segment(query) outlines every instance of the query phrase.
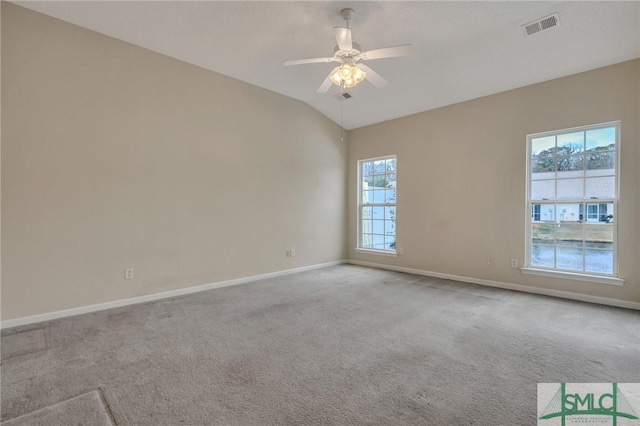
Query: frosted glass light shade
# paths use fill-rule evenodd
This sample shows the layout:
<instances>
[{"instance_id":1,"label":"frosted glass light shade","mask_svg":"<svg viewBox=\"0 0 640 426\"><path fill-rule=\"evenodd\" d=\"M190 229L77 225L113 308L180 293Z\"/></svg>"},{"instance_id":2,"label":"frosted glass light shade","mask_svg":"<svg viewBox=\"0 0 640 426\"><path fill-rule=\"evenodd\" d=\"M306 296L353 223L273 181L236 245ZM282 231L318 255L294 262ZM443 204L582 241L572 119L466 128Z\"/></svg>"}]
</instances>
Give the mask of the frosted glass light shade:
<instances>
[{"instance_id":1,"label":"frosted glass light shade","mask_svg":"<svg viewBox=\"0 0 640 426\"><path fill-rule=\"evenodd\" d=\"M330 76L330 80L335 84L339 86L342 85L347 88L353 87L360 83L366 76L366 73L359 68L355 65L343 64L339 69Z\"/></svg>"}]
</instances>

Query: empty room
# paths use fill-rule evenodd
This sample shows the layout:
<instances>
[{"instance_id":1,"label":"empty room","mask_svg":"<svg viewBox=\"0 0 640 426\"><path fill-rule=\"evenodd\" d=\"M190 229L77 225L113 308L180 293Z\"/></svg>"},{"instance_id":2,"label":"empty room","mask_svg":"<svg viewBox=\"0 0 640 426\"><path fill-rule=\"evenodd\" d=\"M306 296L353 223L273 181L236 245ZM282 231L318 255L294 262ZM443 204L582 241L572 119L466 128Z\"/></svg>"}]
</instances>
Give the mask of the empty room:
<instances>
[{"instance_id":1,"label":"empty room","mask_svg":"<svg viewBox=\"0 0 640 426\"><path fill-rule=\"evenodd\" d=\"M235 1L1 1L1 253L0 423L8 425L482 425L491 426L640 425L640 1L421 2Z\"/></svg>"}]
</instances>

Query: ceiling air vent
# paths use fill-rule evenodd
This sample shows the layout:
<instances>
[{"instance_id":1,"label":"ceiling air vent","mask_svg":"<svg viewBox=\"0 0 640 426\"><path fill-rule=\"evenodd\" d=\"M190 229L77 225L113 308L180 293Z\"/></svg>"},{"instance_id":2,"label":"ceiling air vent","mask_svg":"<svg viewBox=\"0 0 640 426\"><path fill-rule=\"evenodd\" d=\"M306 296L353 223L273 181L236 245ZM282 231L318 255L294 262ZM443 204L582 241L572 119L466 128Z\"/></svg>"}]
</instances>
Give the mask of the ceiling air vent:
<instances>
[{"instance_id":1,"label":"ceiling air vent","mask_svg":"<svg viewBox=\"0 0 640 426\"><path fill-rule=\"evenodd\" d=\"M560 24L558 12L554 14L529 23L522 26L527 36L558 26Z\"/></svg>"},{"instance_id":2,"label":"ceiling air vent","mask_svg":"<svg viewBox=\"0 0 640 426\"><path fill-rule=\"evenodd\" d=\"M334 96L337 100L342 101L348 100L349 99L353 97L350 93L346 92L342 92L342 93L337 94Z\"/></svg>"}]
</instances>

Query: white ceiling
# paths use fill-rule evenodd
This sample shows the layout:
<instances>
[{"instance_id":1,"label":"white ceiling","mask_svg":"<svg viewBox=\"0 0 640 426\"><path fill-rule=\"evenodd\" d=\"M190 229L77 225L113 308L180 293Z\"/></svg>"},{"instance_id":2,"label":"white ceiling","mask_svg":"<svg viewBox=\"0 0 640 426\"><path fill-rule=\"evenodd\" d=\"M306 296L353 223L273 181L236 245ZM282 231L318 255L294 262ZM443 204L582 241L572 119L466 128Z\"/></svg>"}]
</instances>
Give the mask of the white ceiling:
<instances>
[{"instance_id":1,"label":"white ceiling","mask_svg":"<svg viewBox=\"0 0 640 426\"><path fill-rule=\"evenodd\" d=\"M399 1L379 2L295 2L285 1L229 2L145 1L29 2L17 1L19 5L303 101L346 128L351 129L511 89L640 57L640 2L552 2L538 1L516 2ZM356 9L351 24L354 40L367 50L409 43L415 46L414 56L370 61L366 63L389 81L387 87L376 89L366 81L349 91L354 97L341 103L333 96L341 91L336 85L327 94L317 94L316 89L335 65L330 63L283 67L282 62L288 59L331 56L335 42L332 27L344 25L338 11L345 7ZM556 12L560 15L560 26L526 37L521 25Z\"/></svg>"}]
</instances>

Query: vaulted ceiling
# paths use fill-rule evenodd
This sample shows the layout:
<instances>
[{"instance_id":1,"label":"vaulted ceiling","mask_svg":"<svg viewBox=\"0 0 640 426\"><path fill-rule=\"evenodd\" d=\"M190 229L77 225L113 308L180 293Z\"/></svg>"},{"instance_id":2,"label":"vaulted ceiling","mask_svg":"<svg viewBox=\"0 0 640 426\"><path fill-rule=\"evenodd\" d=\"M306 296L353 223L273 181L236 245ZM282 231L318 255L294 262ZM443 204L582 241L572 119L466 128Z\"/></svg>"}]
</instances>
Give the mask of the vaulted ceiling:
<instances>
[{"instance_id":1,"label":"vaulted ceiling","mask_svg":"<svg viewBox=\"0 0 640 426\"><path fill-rule=\"evenodd\" d=\"M516 2L399 1L377 2L270 2L106 1L60 1L26 2L18 1L19 5L210 70L304 101L347 129L351 129L503 91L640 57L640 2L589 1L552 2L538 1ZM368 65L389 81L387 86L377 89L366 81L348 91L353 97L346 101L337 100L340 87L334 85L328 93L319 94L315 91L335 64L325 63L283 67L283 60L331 56L336 43L332 28L345 24L338 12L345 7L353 8L356 12L350 23L354 40L367 50L409 43L415 47L414 56L368 61ZM554 13L559 13L560 25L528 37L521 26Z\"/></svg>"}]
</instances>

